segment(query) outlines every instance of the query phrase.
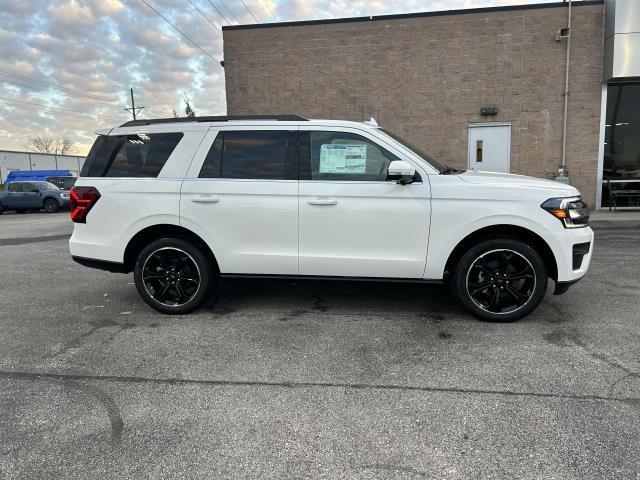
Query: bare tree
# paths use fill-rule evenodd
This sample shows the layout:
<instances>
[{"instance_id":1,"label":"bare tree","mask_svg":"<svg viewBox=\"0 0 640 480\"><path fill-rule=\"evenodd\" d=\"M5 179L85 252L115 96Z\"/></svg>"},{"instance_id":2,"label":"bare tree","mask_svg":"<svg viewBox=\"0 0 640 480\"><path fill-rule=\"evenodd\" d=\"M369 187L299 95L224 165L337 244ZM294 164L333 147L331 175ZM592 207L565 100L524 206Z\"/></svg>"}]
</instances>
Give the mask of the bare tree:
<instances>
[{"instance_id":1,"label":"bare tree","mask_svg":"<svg viewBox=\"0 0 640 480\"><path fill-rule=\"evenodd\" d=\"M40 135L40 136L31 137L25 148L31 152L64 155L72 154L74 150L74 142L68 137L64 136L56 138L49 136Z\"/></svg>"}]
</instances>

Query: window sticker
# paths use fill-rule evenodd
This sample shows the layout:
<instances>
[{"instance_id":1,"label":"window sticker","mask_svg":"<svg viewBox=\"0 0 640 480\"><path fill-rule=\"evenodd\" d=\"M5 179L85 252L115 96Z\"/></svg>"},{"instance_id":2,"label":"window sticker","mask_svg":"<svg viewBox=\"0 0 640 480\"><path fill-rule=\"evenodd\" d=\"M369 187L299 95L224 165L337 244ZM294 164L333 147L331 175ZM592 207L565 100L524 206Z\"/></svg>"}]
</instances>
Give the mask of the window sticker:
<instances>
[{"instance_id":1,"label":"window sticker","mask_svg":"<svg viewBox=\"0 0 640 480\"><path fill-rule=\"evenodd\" d=\"M346 144L322 144L320 151L319 173L338 174L362 174L366 173L366 167L367 145L357 144L352 145Z\"/></svg>"}]
</instances>

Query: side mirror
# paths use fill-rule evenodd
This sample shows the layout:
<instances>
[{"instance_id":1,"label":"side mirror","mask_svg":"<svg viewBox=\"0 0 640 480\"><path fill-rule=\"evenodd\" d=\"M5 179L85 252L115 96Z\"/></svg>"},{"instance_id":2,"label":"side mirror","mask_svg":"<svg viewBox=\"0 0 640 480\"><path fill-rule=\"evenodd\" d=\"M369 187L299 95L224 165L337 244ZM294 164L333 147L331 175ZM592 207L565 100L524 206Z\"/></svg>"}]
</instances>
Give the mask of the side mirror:
<instances>
[{"instance_id":1,"label":"side mirror","mask_svg":"<svg viewBox=\"0 0 640 480\"><path fill-rule=\"evenodd\" d=\"M394 160L389 164L388 169L388 173L387 180L396 180L396 183L405 185L414 182L416 172L414 167L408 163L404 161L400 160Z\"/></svg>"}]
</instances>

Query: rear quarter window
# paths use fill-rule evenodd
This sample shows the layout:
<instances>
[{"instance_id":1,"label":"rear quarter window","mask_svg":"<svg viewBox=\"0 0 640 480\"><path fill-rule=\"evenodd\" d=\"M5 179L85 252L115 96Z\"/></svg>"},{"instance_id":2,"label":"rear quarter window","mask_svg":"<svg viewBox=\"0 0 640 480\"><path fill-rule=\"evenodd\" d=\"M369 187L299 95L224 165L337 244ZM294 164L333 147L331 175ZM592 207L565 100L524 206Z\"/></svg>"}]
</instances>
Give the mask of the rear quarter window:
<instances>
[{"instance_id":1,"label":"rear quarter window","mask_svg":"<svg viewBox=\"0 0 640 480\"><path fill-rule=\"evenodd\" d=\"M159 133L155 134L142 134L111 136L100 136L94 144L82 169L81 176L92 177L157 177L168 159L183 136L183 133Z\"/></svg>"}]
</instances>

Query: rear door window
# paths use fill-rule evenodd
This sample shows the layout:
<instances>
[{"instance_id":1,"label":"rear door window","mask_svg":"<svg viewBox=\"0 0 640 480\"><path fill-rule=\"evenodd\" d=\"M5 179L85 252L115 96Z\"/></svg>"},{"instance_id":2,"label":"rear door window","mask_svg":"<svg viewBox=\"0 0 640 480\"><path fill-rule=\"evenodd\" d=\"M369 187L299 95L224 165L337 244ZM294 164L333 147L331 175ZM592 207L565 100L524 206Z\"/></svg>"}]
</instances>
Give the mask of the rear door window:
<instances>
[{"instance_id":1,"label":"rear door window","mask_svg":"<svg viewBox=\"0 0 640 480\"><path fill-rule=\"evenodd\" d=\"M291 179L297 179L297 132L293 131L273 130L263 130L259 131L225 131L218 134L209 151L199 175L200 178L253 179L268 179L272 180Z\"/></svg>"},{"instance_id":2,"label":"rear door window","mask_svg":"<svg viewBox=\"0 0 640 480\"><path fill-rule=\"evenodd\" d=\"M182 133L175 133L141 134L114 136L102 136L97 139L89 154L81 172L81 176L94 177L157 177L182 137Z\"/></svg>"},{"instance_id":3,"label":"rear door window","mask_svg":"<svg viewBox=\"0 0 640 480\"><path fill-rule=\"evenodd\" d=\"M10 192L16 193L24 191L23 190L22 183L18 182L13 182L8 184L7 191Z\"/></svg>"}]
</instances>

